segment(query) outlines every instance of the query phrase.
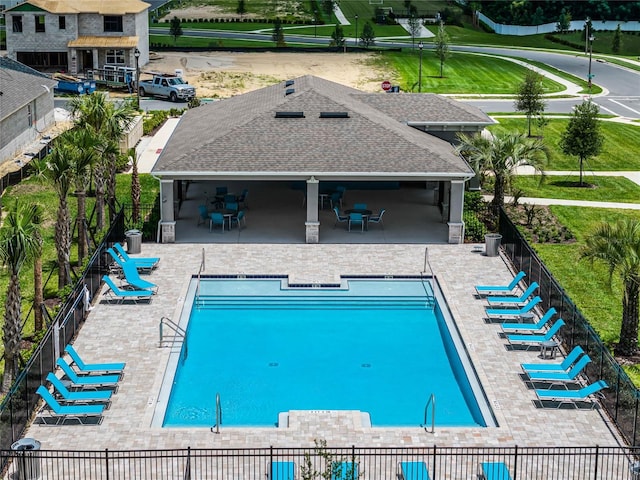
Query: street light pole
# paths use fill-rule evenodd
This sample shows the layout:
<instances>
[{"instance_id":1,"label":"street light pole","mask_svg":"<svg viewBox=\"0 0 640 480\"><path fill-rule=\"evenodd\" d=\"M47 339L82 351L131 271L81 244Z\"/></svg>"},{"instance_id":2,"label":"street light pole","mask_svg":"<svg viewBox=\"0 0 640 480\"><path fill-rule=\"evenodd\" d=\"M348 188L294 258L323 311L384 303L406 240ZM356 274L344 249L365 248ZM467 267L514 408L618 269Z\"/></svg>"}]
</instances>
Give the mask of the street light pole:
<instances>
[{"instance_id":1,"label":"street light pole","mask_svg":"<svg viewBox=\"0 0 640 480\"><path fill-rule=\"evenodd\" d=\"M587 54L588 50L588 41L590 37L590 17L588 17L586 18L585 29L586 30L585 33L586 33L585 38L585 55Z\"/></svg>"},{"instance_id":2,"label":"street light pole","mask_svg":"<svg viewBox=\"0 0 640 480\"><path fill-rule=\"evenodd\" d=\"M317 10L314 10L314 37L317 37L317 32L318 14Z\"/></svg>"},{"instance_id":3,"label":"street light pole","mask_svg":"<svg viewBox=\"0 0 640 480\"><path fill-rule=\"evenodd\" d=\"M136 77L135 86L136 90L137 108L140 109L140 97L139 78L140 74L139 67L139 58L141 54L140 50L136 47L134 51L135 63L136 73Z\"/></svg>"},{"instance_id":4,"label":"street light pole","mask_svg":"<svg viewBox=\"0 0 640 480\"><path fill-rule=\"evenodd\" d=\"M419 73L418 90L419 94L421 92L421 88L422 70L422 58L423 46L424 46L422 41L420 41L418 46L419 48Z\"/></svg>"},{"instance_id":5,"label":"street light pole","mask_svg":"<svg viewBox=\"0 0 640 480\"><path fill-rule=\"evenodd\" d=\"M357 47L358 43L358 16L359 15L355 14L355 44Z\"/></svg>"},{"instance_id":6,"label":"street light pole","mask_svg":"<svg viewBox=\"0 0 640 480\"><path fill-rule=\"evenodd\" d=\"M593 40L595 39L593 35L589 35L589 57L588 78L588 85L590 93L591 93L592 81L591 67L592 63L592 48Z\"/></svg>"}]
</instances>

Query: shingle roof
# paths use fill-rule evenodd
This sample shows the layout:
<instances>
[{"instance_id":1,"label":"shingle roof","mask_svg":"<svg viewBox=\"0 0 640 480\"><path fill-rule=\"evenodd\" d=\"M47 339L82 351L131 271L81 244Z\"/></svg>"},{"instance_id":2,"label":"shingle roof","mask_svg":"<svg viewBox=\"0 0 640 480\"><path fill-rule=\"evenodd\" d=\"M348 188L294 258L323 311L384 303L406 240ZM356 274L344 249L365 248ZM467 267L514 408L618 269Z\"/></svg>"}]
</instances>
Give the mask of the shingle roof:
<instances>
[{"instance_id":1,"label":"shingle roof","mask_svg":"<svg viewBox=\"0 0 640 480\"><path fill-rule=\"evenodd\" d=\"M19 68L19 63L12 60L7 61L5 58L0 58L0 121L4 119L25 105L44 94L49 94L53 96L53 88L58 82L38 73L25 73L29 70L29 66L23 69Z\"/></svg>"},{"instance_id":2,"label":"shingle roof","mask_svg":"<svg viewBox=\"0 0 640 480\"><path fill-rule=\"evenodd\" d=\"M50 13L59 14L94 13L104 15L123 15L129 13L139 13L144 11L151 5L139 0L27 0L26 2L16 5L16 7L26 3L40 8ZM6 11L13 10L14 6Z\"/></svg>"},{"instance_id":3,"label":"shingle roof","mask_svg":"<svg viewBox=\"0 0 640 480\"><path fill-rule=\"evenodd\" d=\"M313 175L326 179L331 177L374 178L411 178L428 176L447 178L466 178L473 175L471 169L457 154L450 143L411 127L399 120L403 117L418 120L436 117L437 111L453 120L455 116L447 113L443 105L454 105L458 102L434 95L368 94L318 77L304 76L294 80L294 85L286 86L285 82L187 111L183 116L153 169L153 173L162 176L228 176L250 174L254 177L304 178ZM492 123L487 117L470 107L459 107L457 112L470 122L475 117L477 123ZM276 118L276 111L304 111L304 118ZM349 118L320 118L320 112L348 112ZM419 115L422 111L431 113L423 118ZM285 95L286 89L295 89L293 93ZM372 97L386 97L382 101Z\"/></svg>"}]
</instances>

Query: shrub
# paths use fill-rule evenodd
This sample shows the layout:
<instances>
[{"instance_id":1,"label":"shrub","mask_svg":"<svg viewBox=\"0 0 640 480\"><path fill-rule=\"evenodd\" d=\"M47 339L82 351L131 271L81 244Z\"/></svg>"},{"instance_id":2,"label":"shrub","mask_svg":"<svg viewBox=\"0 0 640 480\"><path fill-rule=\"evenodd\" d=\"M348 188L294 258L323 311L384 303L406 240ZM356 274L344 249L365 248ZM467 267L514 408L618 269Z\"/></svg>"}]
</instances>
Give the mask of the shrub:
<instances>
[{"instance_id":1,"label":"shrub","mask_svg":"<svg viewBox=\"0 0 640 480\"><path fill-rule=\"evenodd\" d=\"M463 220L465 224L465 240L472 242L480 242L484 241L484 236L487 231L485 226L478 218L476 212L470 211L465 210L463 214Z\"/></svg>"}]
</instances>

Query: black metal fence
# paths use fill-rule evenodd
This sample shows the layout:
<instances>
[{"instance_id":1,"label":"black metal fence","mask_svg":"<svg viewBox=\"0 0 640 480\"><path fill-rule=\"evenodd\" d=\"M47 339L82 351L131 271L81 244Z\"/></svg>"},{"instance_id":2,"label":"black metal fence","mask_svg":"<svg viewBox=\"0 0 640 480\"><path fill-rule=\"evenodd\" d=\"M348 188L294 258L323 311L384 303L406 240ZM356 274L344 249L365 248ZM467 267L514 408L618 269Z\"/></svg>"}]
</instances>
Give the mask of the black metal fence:
<instances>
[{"instance_id":1,"label":"black metal fence","mask_svg":"<svg viewBox=\"0 0 640 480\"><path fill-rule=\"evenodd\" d=\"M504 252L513 264L515 269L525 271L529 282L538 282L541 301L540 307L544 310L554 307L566 324L560 331L558 336L568 351L579 344L590 357L592 361L584 370L590 382L604 379L610 387L603 392L604 397L602 404L629 445L638 445L639 435L638 429L640 418L640 392L610 353L608 349L570 298L505 213L500 211L500 230Z\"/></svg>"},{"instance_id":2,"label":"black metal fence","mask_svg":"<svg viewBox=\"0 0 640 480\"><path fill-rule=\"evenodd\" d=\"M103 242L94 253L90 260L87 268L66 301L59 310L54 321L50 325L38 347L0 405L0 450L9 449L13 442L20 439L40 397L35 393L38 386L43 383L47 374L55 369L55 362L67 343L75 336L85 318L86 308L84 301L86 288L92 297L100 290L102 275L108 272L111 261L106 250L109 244L124 239L124 216L121 211L113 223ZM0 463L0 469L4 468L4 463ZM8 457L2 456L3 462Z\"/></svg>"},{"instance_id":3,"label":"black metal fence","mask_svg":"<svg viewBox=\"0 0 640 480\"><path fill-rule=\"evenodd\" d=\"M524 448L515 446L506 448L434 447L395 448L365 448L353 446L346 448L306 448L216 449L144 450L117 451L113 450L91 451L0 451L0 456L7 460L12 460L4 478L45 478L51 480L75 478L90 479L174 479L178 480L205 479L225 480L248 479L266 480L275 479L341 479L398 480L403 466L410 463L417 474L406 479L479 479L484 463L504 463L513 480L639 480L640 465L636 461L638 450L621 447L554 447ZM271 475L274 464L280 475ZM421 475L425 467L430 477Z\"/></svg>"}]
</instances>

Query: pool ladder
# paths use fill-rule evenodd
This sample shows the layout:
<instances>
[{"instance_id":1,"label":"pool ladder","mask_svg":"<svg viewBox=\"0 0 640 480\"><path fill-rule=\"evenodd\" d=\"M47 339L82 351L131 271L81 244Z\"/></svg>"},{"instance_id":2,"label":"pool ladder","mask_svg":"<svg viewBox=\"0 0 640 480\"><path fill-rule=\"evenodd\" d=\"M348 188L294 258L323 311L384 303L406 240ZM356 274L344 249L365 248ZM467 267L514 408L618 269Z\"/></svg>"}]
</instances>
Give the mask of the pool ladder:
<instances>
[{"instance_id":1,"label":"pool ladder","mask_svg":"<svg viewBox=\"0 0 640 480\"><path fill-rule=\"evenodd\" d=\"M421 426L425 428L425 431L427 431L427 421L429 406L432 405L431 426L431 433L435 433L435 415L436 401L435 394L432 393L430 397L425 406L424 413L424 421Z\"/></svg>"},{"instance_id":2,"label":"pool ladder","mask_svg":"<svg viewBox=\"0 0 640 480\"><path fill-rule=\"evenodd\" d=\"M184 356L182 360L186 359L188 352L186 337L186 332L177 324L167 317L162 316L160 320L159 329L159 342L158 347L173 346L177 340L182 339L182 343L184 344L183 352ZM173 335L165 336L164 328L165 326L170 328L173 331Z\"/></svg>"},{"instance_id":3,"label":"pool ladder","mask_svg":"<svg viewBox=\"0 0 640 480\"><path fill-rule=\"evenodd\" d=\"M211 428L211 432L214 433L219 434L220 432L220 426L222 422L222 411L221 407L220 394L216 392L216 424L212 427Z\"/></svg>"}]
</instances>

